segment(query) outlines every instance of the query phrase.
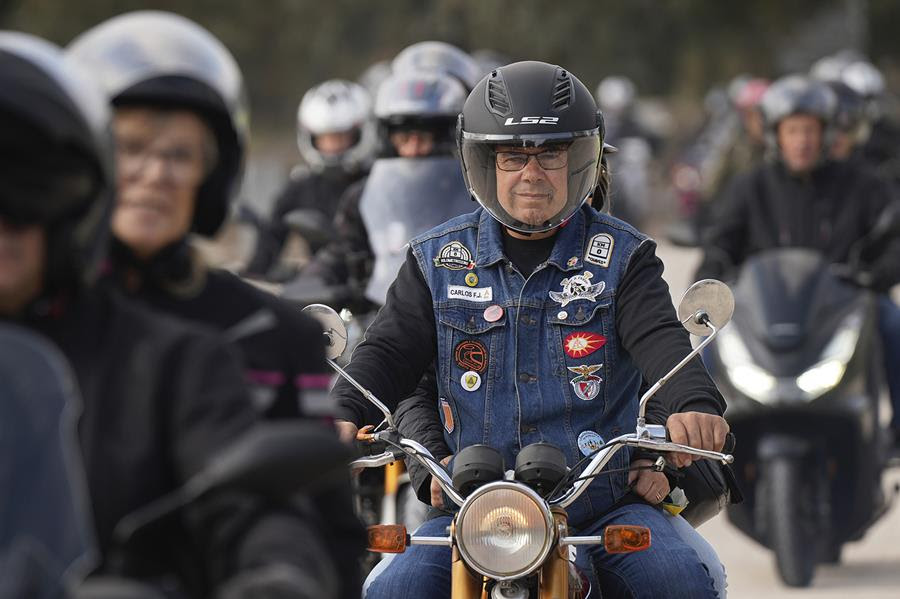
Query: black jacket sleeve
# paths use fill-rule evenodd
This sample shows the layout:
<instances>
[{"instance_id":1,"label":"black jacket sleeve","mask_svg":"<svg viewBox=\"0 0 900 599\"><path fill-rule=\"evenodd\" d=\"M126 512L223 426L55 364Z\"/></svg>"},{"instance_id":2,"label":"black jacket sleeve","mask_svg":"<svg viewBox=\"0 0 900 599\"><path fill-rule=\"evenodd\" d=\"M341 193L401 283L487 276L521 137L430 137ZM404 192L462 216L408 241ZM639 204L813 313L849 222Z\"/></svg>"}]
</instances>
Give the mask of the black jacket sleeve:
<instances>
[{"instance_id":1,"label":"black jacket sleeve","mask_svg":"<svg viewBox=\"0 0 900 599\"><path fill-rule=\"evenodd\" d=\"M747 245L747 209L750 194L748 190L754 183L753 173L736 176L730 183L725 196L713 208L714 215L704 236L703 242L704 256L695 276L696 279L710 278L723 279L734 266L743 262Z\"/></svg>"},{"instance_id":2,"label":"black jacket sleeve","mask_svg":"<svg viewBox=\"0 0 900 599\"><path fill-rule=\"evenodd\" d=\"M440 460L452 454L443 437L443 428L438 411L438 397L435 365L432 364L420 381L413 395L400 402L394 415L399 429L402 436L419 442L429 450L436 459ZM430 505L430 487L431 473L415 459L406 458L406 464L413 488L421 501Z\"/></svg>"},{"instance_id":3,"label":"black jacket sleeve","mask_svg":"<svg viewBox=\"0 0 900 599\"><path fill-rule=\"evenodd\" d=\"M678 320L672 302L668 286L662 277L663 265L655 253L656 243L648 240L634 254L618 289L616 299L616 326L623 347L631 356L646 381L652 385L692 351L689 335ZM698 356L676 374L653 398L658 401L652 407L660 418L677 412L698 411L720 415L724 413L725 402Z\"/></svg>"},{"instance_id":4,"label":"black jacket sleeve","mask_svg":"<svg viewBox=\"0 0 900 599\"><path fill-rule=\"evenodd\" d=\"M401 399L410 395L415 389L426 369L435 359L437 352L436 329L431 294L411 249L394 282L388 291L386 302L367 331L364 341L358 345L346 370L364 387L370 391L393 411ZM382 415L347 381L339 380L332 393L343 413L343 417L358 425L380 422Z\"/></svg>"}]
</instances>

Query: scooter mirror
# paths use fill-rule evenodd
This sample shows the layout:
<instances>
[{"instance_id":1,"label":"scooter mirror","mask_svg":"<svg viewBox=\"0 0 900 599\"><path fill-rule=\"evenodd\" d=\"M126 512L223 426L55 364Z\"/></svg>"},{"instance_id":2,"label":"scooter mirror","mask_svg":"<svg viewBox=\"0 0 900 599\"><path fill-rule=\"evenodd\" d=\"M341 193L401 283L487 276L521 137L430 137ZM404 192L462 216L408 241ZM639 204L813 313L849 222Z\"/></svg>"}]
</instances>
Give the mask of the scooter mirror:
<instances>
[{"instance_id":1,"label":"scooter mirror","mask_svg":"<svg viewBox=\"0 0 900 599\"><path fill-rule=\"evenodd\" d=\"M350 447L340 442L333 430L319 424L296 422L270 422L256 426L215 457L204 470L189 482L188 486L196 485L205 489L234 489L270 497L281 498L331 482L344 474L346 465L353 456Z\"/></svg>"},{"instance_id":2,"label":"scooter mirror","mask_svg":"<svg viewBox=\"0 0 900 599\"><path fill-rule=\"evenodd\" d=\"M327 359L334 360L341 356L346 348L348 336L346 325L341 317L335 310L324 304L311 304L304 307L302 311L315 318L322 325L327 342L326 351Z\"/></svg>"},{"instance_id":3,"label":"scooter mirror","mask_svg":"<svg viewBox=\"0 0 900 599\"><path fill-rule=\"evenodd\" d=\"M707 319L716 329L720 329L730 321L734 310L734 297L729 287L720 281L713 279L705 279L696 282L685 292L678 307L678 318L690 333L702 337L710 335L714 331L704 323Z\"/></svg>"},{"instance_id":4,"label":"scooter mirror","mask_svg":"<svg viewBox=\"0 0 900 599\"><path fill-rule=\"evenodd\" d=\"M346 465L352 457L352 448L339 440L334 431L322 425L305 422L267 422L256 425L213 458L204 469L188 480L184 485L127 515L116 526L113 536L117 545L124 546L141 529L170 517L184 506L214 490L236 490L278 500L286 498L298 492L308 492L323 488L345 476Z\"/></svg>"}]
</instances>

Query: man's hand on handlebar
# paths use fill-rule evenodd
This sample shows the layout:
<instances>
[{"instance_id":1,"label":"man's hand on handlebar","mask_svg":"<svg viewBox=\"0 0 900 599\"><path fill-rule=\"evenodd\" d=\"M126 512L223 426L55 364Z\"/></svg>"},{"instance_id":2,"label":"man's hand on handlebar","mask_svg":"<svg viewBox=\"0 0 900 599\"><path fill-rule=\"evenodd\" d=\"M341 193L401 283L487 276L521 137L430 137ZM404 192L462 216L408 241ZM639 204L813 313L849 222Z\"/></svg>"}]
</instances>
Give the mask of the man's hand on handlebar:
<instances>
[{"instance_id":1,"label":"man's hand on handlebar","mask_svg":"<svg viewBox=\"0 0 900 599\"><path fill-rule=\"evenodd\" d=\"M668 417L666 424L671 442L690 446L694 448L711 451L721 451L725 443L726 436L730 429L725 419L717 415L699 412L686 412L673 414ZM672 453L666 458L678 468L689 466L695 458L688 454L682 453Z\"/></svg>"},{"instance_id":2,"label":"man's hand on handlebar","mask_svg":"<svg viewBox=\"0 0 900 599\"><path fill-rule=\"evenodd\" d=\"M339 435L340 440L344 442L352 445L355 443L358 430L357 426L351 422L344 420L335 420L335 426Z\"/></svg>"},{"instance_id":3,"label":"man's hand on handlebar","mask_svg":"<svg viewBox=\"0 0 900 599\"><path fill-rule=\"evenodd\" d=\"M430 485L431 505L436 508L444 508L442 489L437 480L432 476ZM441 464L446 466L453 457L452 455L446 457L441 460Z\"/></svg>"}]
</instances>

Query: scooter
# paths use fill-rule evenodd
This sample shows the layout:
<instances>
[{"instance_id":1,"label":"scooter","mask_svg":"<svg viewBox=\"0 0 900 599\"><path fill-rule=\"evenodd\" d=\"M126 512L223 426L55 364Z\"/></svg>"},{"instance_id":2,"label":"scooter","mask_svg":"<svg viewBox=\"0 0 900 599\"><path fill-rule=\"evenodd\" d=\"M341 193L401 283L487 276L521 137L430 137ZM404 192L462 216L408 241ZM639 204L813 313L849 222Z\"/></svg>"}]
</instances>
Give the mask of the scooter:
<instances>
[{"instance_id":1,"label":"scooter","mask_svg":"<svg viewBox=\"0 0 900 599\"><path fill-rule=\"evenodd\" d=\"M651 546L650 529L639 526L608 525L598 537L569 535L566 508L577 500L621 448L633 447L660 453L681 452L726 463L734 461L732 455L697 449L668 441L665 426L645 424L646 403L673 375L705 348L732 316L733 299L726 285L706 279L690 287L679 307L679 317L690 332L708 337L641 397L635 432L619 436L593 451L583 461L568 468L562 451L546 442L526 446L518 455L514 473L505 473L498 450L482 445L468 446L456 456L452 477L421 443L401 437L389 409L333 361L344 352L346 335L345 322L330 308L319 304L304 309L321 321L327 339L329 364L384 414L384 421L366 434L370 440L384 442L390 447L383 454L354 460L352 468L380 467L408 456L426 467L458 509L445 537L410 536L402 525L369 527L369 547L371 551L400 553L413 544L446 546L452 549L451 595L454 599L557 598L596 596L569 560L571 547L602 544L607 552L627 553L643 550ZM654 464L660 469L666 465L661 455Z\"/></svg>"},{"instance_id":2,"label":"scooter","mask_svg":"<svg viewBox=\"0 0 900 599\"><path fill-rule=\"evenodd\" d=\"M191 478L182 486L128 515L117 524L113 534L113 545L107 557L109 572L125 572L127 576L101 575L88 577L72 594L73 599L164 599L206 596L207 591L184 588L183 580L191 580L190 564L179 564L182 568L177 577L166 575L148 580L131 578L130 548L148 535L161 534L167 525L182 514L184 508L214 492L237 491L275 500L286 501L297 493L315 493L344 478L346 474L345 467L353 452L346 444L340 442L332 430L318 424L286 421L262 423L256 426L211 460L208 466Z\"/></svg>"},{"instance_id":3,"label":"scooter","mask_svg":"<svg viewBox=\"0 0 900 599\"><path fill-rule=\"evenodd\" d=\"M779 249L757 254L742 266L734 288L737 306L732 326L724 330L704 359L728 402L727 419L741 442L734 455L742 466L735 471L747 501L728 508L729 520L743 532L774 552L778 571L785 584L801 587L810 585L818 562L838 563L843 543L859 539L890 505L881 488L881 475L887 459L889 439L879 420L879 401L884 388L874 294L841 280L821 255L807 249Z\"/></svg>"}]
</instances>

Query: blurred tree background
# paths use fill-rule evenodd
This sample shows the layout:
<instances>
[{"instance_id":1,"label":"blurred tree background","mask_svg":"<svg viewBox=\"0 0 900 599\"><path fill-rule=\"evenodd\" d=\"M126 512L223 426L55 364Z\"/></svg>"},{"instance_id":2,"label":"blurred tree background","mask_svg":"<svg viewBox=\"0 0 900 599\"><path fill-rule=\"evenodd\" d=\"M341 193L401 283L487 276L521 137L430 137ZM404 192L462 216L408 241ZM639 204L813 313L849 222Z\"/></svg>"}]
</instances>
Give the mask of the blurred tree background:
<instances>
[{"instance_id":1,"label":"blurred tree background","mask_svg":"<svg viewBox=\"0 0 900 599\"><path fill-rule=\"evenodd\" d=\"M513 59L536 58L565 65L592 87L606 74L624 74L635 80L641 93L696 103L711 86L746 72L770 77L792 69L806 69L815 58L844 47L860 49L891 74L898 66L900 39L895 28L900 19L900 3L895 0L765 0L745 2L715 0L465 0L77 0L0 0L0 27L25 30L64 45L83 30L115 14L146 7L182 13L207 27L233 51L246 76L256 133L286 131L302 93L315 83L333 76L354 79L372 62L389 58L414 41L440 39L470 50L491 48Z\"/></svg>"}]
</instances>

